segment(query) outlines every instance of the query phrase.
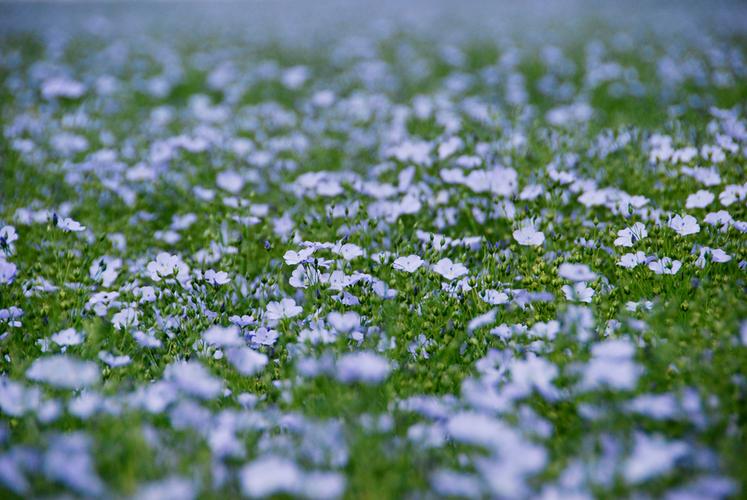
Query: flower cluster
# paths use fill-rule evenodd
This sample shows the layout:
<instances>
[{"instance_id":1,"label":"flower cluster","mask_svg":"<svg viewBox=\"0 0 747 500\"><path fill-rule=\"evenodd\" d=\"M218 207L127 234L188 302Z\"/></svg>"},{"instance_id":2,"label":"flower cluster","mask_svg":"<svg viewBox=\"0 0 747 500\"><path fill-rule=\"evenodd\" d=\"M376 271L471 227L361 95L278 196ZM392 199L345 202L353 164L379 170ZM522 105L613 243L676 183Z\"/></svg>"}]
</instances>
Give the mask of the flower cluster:
<instances>
[{"instance_id":1,"label":"flower cluster","mask_svg":"<svg viewBox=\"0 0 747 500\"><path fill-rule=\"evenodd\" d=\"M52 6L3 7L0 57L0 490L19 497L170 498L234 497L379 498L720 498L745 496L744 456L747 335L747 185L743 169L747 158L747 54L743 6L643 5L622 17L614 7L547 6L544 14L517 2L515 17L488 5L428 6L444 10L442 22L409 8L332 9L324 2L298 11L269 3L249 22L230 7L187 7L165 23L152 23L145 4L120 17L118 7L58 23Z\"/></svg>"}]
</instances>

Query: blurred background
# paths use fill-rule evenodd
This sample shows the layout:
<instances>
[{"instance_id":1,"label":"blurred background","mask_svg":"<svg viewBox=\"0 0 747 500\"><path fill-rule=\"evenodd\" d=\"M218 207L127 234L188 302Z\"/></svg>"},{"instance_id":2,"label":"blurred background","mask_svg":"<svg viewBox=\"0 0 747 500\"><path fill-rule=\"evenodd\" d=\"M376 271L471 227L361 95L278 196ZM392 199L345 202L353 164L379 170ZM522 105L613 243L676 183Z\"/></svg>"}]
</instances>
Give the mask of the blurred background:
<instances>
[{"instance_id":1,"label":"blurred background","mask_svg":"<svg viewBox=\"0 0 747 500\"><path fill-rule=\"evenodd\" d=\"M300 0L250 0L239 2L183 2L179 1L149 2L0 2L0 32L44 31L50 33L89 31L95 33L107 32L132 33L144 31L167 33L173 30L187 30L197 35L223 33L240 34L248 39L278 39L302 43L330 41L345 32L362 35L394 29L403 29L436 33L442 36L487 37L522 34L529 40L542 40L549 36L572 35L579 25L595 24L625 29L651 29L661 33L686 31L695 38L711 27L718 27L720 32L743 32L747 27L747 2L718 0L702 1L683 0L654 2L642 0L616 1L571 0L477 1L415 0L411 1L383 0L372 1L320 0L311 2Z\"/></svg>"}]
</instances>

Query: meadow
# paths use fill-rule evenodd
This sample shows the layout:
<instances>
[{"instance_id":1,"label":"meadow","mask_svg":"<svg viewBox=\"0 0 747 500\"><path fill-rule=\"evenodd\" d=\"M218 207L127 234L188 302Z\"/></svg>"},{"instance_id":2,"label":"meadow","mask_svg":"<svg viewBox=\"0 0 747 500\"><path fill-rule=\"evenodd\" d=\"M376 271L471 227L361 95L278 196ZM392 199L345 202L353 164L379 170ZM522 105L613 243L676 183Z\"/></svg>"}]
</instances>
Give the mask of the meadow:
<instances>
[{"instance_id":1,"label":"meadow","mask_svg":"<svg viewBox=\"0 0 747 500\"><path fill-rule=\"evenodd\" d=\"M421 18L420 11L360 13L338 27L317 18L310 34L303 11L284 29L269 22L282 14L283 1L252 27L205 7L183 24L128 11L88 9L44 6L10 9L0 32L0 487L3 498L55 497L173 499L285 496L311 498L738 498L747 495L747 238L747 15L740 3L678 4L661 10L640 2L631 18L613 9L589 14L581 1L561 18L530 11L481 19L479 5L453 18Z\"/></svg>"}]
</instances>

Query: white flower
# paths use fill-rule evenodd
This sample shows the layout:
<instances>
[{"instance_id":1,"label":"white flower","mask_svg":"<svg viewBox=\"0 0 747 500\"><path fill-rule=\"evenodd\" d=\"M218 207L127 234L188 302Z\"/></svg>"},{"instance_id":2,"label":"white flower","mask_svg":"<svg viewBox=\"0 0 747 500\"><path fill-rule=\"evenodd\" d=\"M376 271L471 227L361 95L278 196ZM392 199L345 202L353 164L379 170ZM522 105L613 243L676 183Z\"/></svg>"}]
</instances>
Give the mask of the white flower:
<instances>
[{"instance_id":1,"label":"white flower","mask_svg":"<svg viewBox=\"0 0 747 500\"><path fill-rule=\"evenodd\" d=\"M317 471L310 471L305 474L303 488L304 496L311 499L328 499L332 500L343 496L345 489L345 476L341 473L337 472Z\"/></svg>"},{"instance_id":2,"label":"white flower","mask_svg":"<svg viewBox=\"0 0 747 500\"><path fill-rule=\"evenodd\" d=\"M0 309L0 323L4 323L11 327L22 327L22 322L18 320L24 315L24 310L14 306L12 306L9 308Z\"/></svg>"},{"instance_id":3,"label":"white flower","mask_svg":"<svg viewBox=\"0 0 747 500\"><path fill-rule=\"evenodd\" d=\"M296 305L295 299L289 298L283 298L280 302L274 301L269 302L266 307L266 318L271 321L278 321L284 318L292 318L302 313L303 307Z\"/></svg>"},{"instance_id":4,"label":"white flower","mask_svg":"<svg viewBox=\"0 0 747 500\"><path fill-rule=\"evenodd\" d=\"M439 159L443 160L449 156L453 154L463 147L463 143L462 139L458 137L452 136L447 139L438 146L438 153Z\"/></svg>"},{"instance_id":5,"label":"white flower","mask_svg":"<svg viewBox=\"0 0 747 500\"><path fill-rule=\"evenodd\" d=\"M345 354L337 361L337 378L344 383L359 382L370 384L381 382L387 377L391 369L390 365L388 360L374 353L365 351Z\"/></svg>"},{"instance_id":6,"label":"white flower","mask_svg":"<svg viewBox=\"0 0 747 500\"><path fill-rule=\"evenodd\" d=\"M374 293L375 293L380 297L386 299L391 299L397 295L397 290L391 288L387 283L382 280L374 279L371 283L371 287Z\"/></svg>"},{"instance_id":7,"label":"white flower","mask_svg":"<svg viewBox=\"0 0 747 500\"><path fill-rule=\"evenodd\" d=\"M698 233L700 231L700 227L694 217L690 215L686 215L683 217L679 215L674 215L667 225L680 235L685 236Z\"/></svg>"},{"instance_id":8,"label":"white flower","mask_svg":"<svg viewBox=\"0 0 747 500\"><path fill-rule=\"evenodd\" d=\"M8 284L12 283L15 278L17 272L17 268L15 264L7 261L0 257L0 284Z\"/></svg>"},{"instance_id":9,"label":"white flower","mask_svg":"<svg viewBox=\"0 0 747 500\"><path fill-rule=\"evenodd\" d=\"M584 264L562 263L558 268L558 273L561 277L569 280L578 282L581 281L591 281L597 278L597 274L590 270L590 268Z\"/></svg>"},{"instance_id":10,"label":"white flower","mask_svg":"<svg viewBox=\"0 0 747 500\"><path fill-rule=\"evenodd\" d=\"M732 217L728 212L724 210L720 210L720 211L707 214L705 218L704 217L704 222L713 226L720 226L720 231L723 232L727 231L730 226L734 223L734 219Z\"/></svg>"},{"instance_id":11,"label":"white flower","mask_svg":"<svg viewBox=\"0 0 747 500\"><path fill-rule=\"evenodd\" d=\"M305 261L315 252L315 248L311 247L307 247L297 252L292 250L285 251L284 258L286 264L292 265L296 265Z\"/></svg>"},{"instance_id":12,"label":"white flower","mask_svg":"<svg viewBox=\"0 0 747 500\"><path fill-rule=\"evenodd\" d=\"M626 481L631 484L641 483L649 479L664 476L674 468L678 459L688 453L689 447L684 441L668 441L663 437L657 435L649 436L638 431L635 436L635 447L631 455L624 464L623 473Z\"/></svg>"},{"instance_id":13,"label":"white flower","mask_svg":"<svg viewBox=\"0 0 747 500\"><path fill-rule=\"evenodd\" d=\"M631 247L638 241L644 238L648 235L646 228L642 223L636 222L633 226L621 230L617 232L618 237L614 242L615 246Z\"/></svg>"},{"instance_id":14,"label":"white flower","mask_svg":"<svg viewBox=\"0 0 747 500\"><path fill-rule=\"evenodd\" d=\"M724 252L722 249L713 249L709 247L702 247L700 250L699 256L696 261L695 265L701 268L705 267L707 259L715 263L725 263L731 261L732 257Z\"/></svg>"},{"instance_id":15,"label":"white flower","mask_svg":"<svg viewBox=\"0 0 747 500\"><path fill-rule=\"evenodd\" d=\"M644 252L639 251L635 253L629 253L622 255L618 264L623 267L629 269L633 268L640 264L645 263L647 258Z\"/></svg>"},{"instance_id":16,"label":"white flower","mask_svg":"<svg viewBox=\"0 0 747 500\"><path fill-rule=\"evenodd\" d=\"M106 487L97 474L91 450L92 446L92 439L81 430L68 433L64 433L52 435L47 449L38 465L37 473L42 472L48 480L64 485L75 492L77 496L91 498L101 498L107 496Z\"/></svg>"},{"instance_id":17,"label":"white flower","mask_svg":"<svg viewBox=\"0 0 747 500\"><path fill-rule=\"evenodd\" d=\"M235 325L224 327L217 325L213 325L202 334L202 338L205 343L215 346L222 347L240 346L246 344L239 334L239 327Z\"/></svg>"},{"instance_id":18,"label":"white flower","mask_svg":"<svg viewBox=\"0 0 747 500\"><path fill-rule=\"evenodd\" d=\"M611 339L595 344L591 350L592 357L584 371L581 383L583 388L591 390L606 386L620 390L632 389L636 384L642 369L634 362L635 345L627 339Z\"/></svg>"},{"instance_id":19,"label":"white flower","mask_svg":"<svg viewBox=\"0 0 747 500\"><path fill-rule=\"evenodd\" d=\"M494 323L496 318L497 310L493 309L489 311L472 319L468 324L468 332L472 332L475 330Z\"/></svg>"},{"instance_id":20,"label":"white flower","mask_svg":"<svg viewBox=\"0 0 747 500\"><path fill-rule=\"evenodd\" d=\"M215 271L212 269L208 269L204 274L204 278L207 283L214 286L226 284L231 281L227 273L223 271Z\"/></svg>"},{"instance_id":21,"label":"white flower","mask_svg":"<svg viewBox=\"0 0 747 500\"><path fill-rule=\"evenodd\" d=\"M65 355L54 355L36 359L26 372L26 377L34 381L47 383L56 387L68 389L76 389L93 385L98 382L100 376L99 369L95 363L88 361L79 360Z\"/></svg>"},{"instance_id":22,"label":"white flower","mask_svg":"<svg viewBox=\"0 0 747 500\"><path fill-rule=\"evenodd\" d=\"M131 307L127 307L116 313L112 318L112 323L115 329L119 330L125 328L132 326L137 326L139 323L137 310Z\"/></svg>"},{"instance_id":23,"label":"white flower","mask_svg":"<svg viewBox=\"0 0 747 500\"><path fill-rule=\"evenodd\" d=\"M271 346L278 340L279 334L276 330L270 329L263 327L259 327L252 335L252 339L251 339L254 344L265 345Z\"/></svg>"},{"instance_id":24,"label":"white flower","mask_svg":"<svg viewBox=\"0 0 747 500\"><path fill-rule=\"evenodd\" d=\"M451 437L456 441L478 446L488 447L500 440L506 433L504 423L485 414L469 411L462 411L450 416L446 424L446 430Z\"/></svg>"},{"instance_id":25,"label":"white flower","mask_svg":"<svg viewBox=\"0 0 747 500\"><path fill-rule=\"evenodd\" d=\"M198 497L196 488L190 480L177 476L167 476L166 478L141 484L133 498L140 500L163 500L167 499L176 500L192 500Z\"/></svg>"},{"instance_id":26,"label":"white flower","mask_svg":"<svg viewBox=\"0 0 747 500\"><path fill-rule=\"evenodd\" d=\"M590 189L582 194L578 199L578 201L587 207L600 206L605 204L608 200L608 191L603 189Z\"/></svg>"},{"instance_id":27,"label":"white flower","mask_svg":"<svg viewBox=\"0 0 747 500\"><path fill-rule=\"evenodd\" d=\"M181 283L186 282L189 278L189 268L178 255L172 255L166 252L161 252L157 255L156 260L148 263L146 268L149 274L150 278L157 282L164 278L174 277Z\"/></svg>"},{"instance_id":28,"label":"white flower","mask_svg":"<svg viewBox=\"0 0 747 500\"><path fill-rule=\"evenodd\" d=\"M119 292L99 292L92 295L87 302L85 306L85 310L93 310L97 316L106 316L110 307L119 307L121 304L115 300L119 297Z\"/></svg>"},{"instance_id":29,"label":"white flower","mask_svg":"<svg viewBox=\"0 0 747 500\"><path fill-rule=\"evenodd\" d=\"M185 393L203 399L212 399L216 397L221 393L223 385L220 379L213 377L202 364L196 361L176 361L165 368L164 375L164 379L172 383L176 388Z\"/></svg>"},{"instance_id":30,"label":"white flower","mask_svg":"<svg viewBox=\"0 0 747 500\"><path fill-rule=\"evenodd\" d=\"M268 357L264 354L256 351L246 346L229 348L226 353L227 359L236 369L240 373L245 376L250 376L255 374L262 370L268 361Z\"/></svg>"},{"instance_id":31,"label":"white flower","mask_svg":"<svg viewBox=\"0 0 747 500\"><path fill-rule=\"evenodd\" d=\"M544 192L544 186L535 184L530 184L525 187L521 192L518 199L525 200L534 200Z\"/></svg>"},{"instance_id":32,"label":"white flower","mask_svg":"<svg viewBox=\"0 0 747 500\"><path fill-rule=\"evenodd\" d=\"M149 286L144 286L142 287L137 287L133 289L133 293L136 297L140 297L139 302L144 303L155 302L157 298L156 291L155 287Z\"/></svg>"},{"instance_id":33,"label":"white flower","mask_svg":"<svg viewBox=\"0 0 747 500\"><path fill-rule=\"evenodd\" d=\"M724 191L719 195L719 199L721 203L725 206L729 206L738 201L746 200L747 196L747 182L743 185L727 185Z\"/></svg>"},{"instance_id":34,"label":"white flower","mask_svg":"<svg viewBox=\"0 0 747 500\"><path fill-rule=\"evenodd\" d=\"M234 324L242 328L250 325L255 323L256 321L254 317L249 315L243 315L241 316L235 315L229 317L229 321Z\"/></svg>"},{"instance_id":35,"label":"white flower","mask_svg":"<svg viewBox=\"0 0 747 500\"><path fill-rule=\"evenodd\" d=\"M491 289L484 291L480 296L484 302L494 305L504 304L508 302L509 298L506 293Z\"/></svg>"},{"instance_id":36,"label":"white flower","mask_svg":"<svg viewBox=\"0 0 747 500\"><path fill-rule=\"evenodd\" d=\"M310 77L310 71L306 66L300 65L287 68L283 71L280 77L280 81L289 89L296 90L300 88Z\"/></svg>"},{"instance_id":37,"label":"white flower","mask_svg":"<svg viewBox=\"0 0 747 500\"><path fill-rule=\"evenodd\" d=\"M107 351L100 351L98 354L98 358L103 362L112 368L116 368L129 365L132 361L129 355L124 355L116 356L111 353Z\"/></svg>"},{"instance_id":38,"label":"white flower","mask_svg":"<svg viewBox=\"0 0 747 500\"><path fill-rule=\"evenodd\" d=\"M341 246L338 248L336 247L332 250L336 253L340 255L347 261L349 261L361 256L364 254L363 250L359 246L352 244L348 243Z\"/></svg>"},{"instance_id":39,"label":"white flower","mask_svg":"<svg viewBox=\"0 0 747 500\"><path fill-rule=\"evenodd\" d=\"M328 313L327 320L331 327L340 332L349 332L360 327L360 315L353 311L348 311L344 313L340 313L336 311Z\"/></svg>"},{"instance_id":40,"label":"white flower","mask_svg":"<svg viewBox=\"0 0 747 500\"><path fill-rule=\"evenodd\" d=\"M118 258L113 258L109 256L103 256L103 257L96 259L91 265L89 269L89 275L93 280L100 281L104 287L108 287L115 281L119 274L119 270L122 265L122 259Z\"/></svg>"},{"instance_id":41,"label":"white flower","mask_svg":"<svg viewBox=\"0 0 747 500\"><path fill-rule=\"evenodd\" d=\"M57 218L57 226L66 232L82 232L87 228L78 222L69 217L67 218Z\"/></svg>"},{"instance_id":42,"label":"white flower","mask_svg":"<svg viewBox=\"0 0 747 500\"><path fill-rule=\"evenodd\" d=\"M83 342L83 336L73 328L68 328L61 331L51 336L51 340L60 346L67 346L78 345Z\"/></svg>"},{"instance_id":43,"label":"white flower","mask_svg":"<svg viewBox=\"0 0 747 500\"><path fill-rule=\"evenodd\" d=\"M681 172L693 178L706 186L718 186L722 181L716 165L709 168L699 167L689 168L691 167L682 167Z\"/></svg>"},{"instance_id":44,"label":"white flower","mask_svg":"<svg viewBox=\"0 0 747 500\"><path fill-rule=\"evenodd\" d=\"M688 196L686 203L685 208L689 209L698 208L704 208L713 202L715 198L714 194L706 190L700 190L695 193Z\"/></svg>"},{"instance_id":45,"label":"white flower","mask_svg":"<svg viewBox=\"0 0 747 500\"><path fill-rule=\"evenodd\" d=\"M210 189L205 188L201 186L196 186L193 188L193 192L200 200L207 201L212 201L215 196L215 191Z\"/></svg>"},{"instance_id":46,"label":"white flower","mask_svg":"<svg viewBox=\"0 0 747 500\"><path fill-rule=\"evenodd\" d=\"M545 237L543 233L535 229L531 224L522 228L513 231L513 237L520 245L529 246L539 246L545 241Z\"/></svg>"},{"instance_id":47,"label":"white flower","mask_svg":"<svg viewBox=\"0 0 747 500\"><path fill-rule=\"evenodd\" d=\"M422 266L425 262L417 255L410 255L408 256L398 257L393 263L393 268L397 270L406 272L410 273L414 272Z\"/></svg>"},{"instance_id":48,"label":"white flower","mask_svg":"<svg viewBox=\"0 0 747 500\"><path fill-rule=\"evenodd\" d=\"M155 231L154 236L155 238L168 244L169 245L174 245L181 240L181 235L175 231L169 230L164 231Z\"/></svg>"},{"instance_id":49,"label":"white flower","mask_svg":"<svg viewBox=\"0 0 747 500\"><path fill-rule=\"evenodd\" d=\"M7 225L0 228L0 252L4 253L7 256L13 255L15 250L14 242L18 240L18 236L14 226Z\"/></svg>"},{"instance_id":50,"label":"white flower","mask_svg":"<svg viewBox=\"0 0 747 500\"><path fill-rule=\"evenodd\" d=\"M431 163L430 154L433 146L431 143L423 141L406 141L388 148L387 154L394 157L401 162L410 162L415 164L430 165Z\"/></svg>"},{"instance_id":51,"label":"white flower","mask_svg":"<svg viewBox=\"0 0 747 500\"><path fill-rule=\"evenodd\" d=\"M41 86L41 94L45 99L50 100L60 97L74 99L78 98L84 94L87 88L80 82L63 76L61 77L53 77L44 81Z\"/></svg>"},{"instance_id":52,"label":"white flower","mask_svg":"<svg viewBox=\"0 0 747 500\"><path fill-rule=\"evenodd\" d=\"M294 462L284 458L270 455L261 457L246 465L240 470L239 477L243 493L249 497L265 497L282 493L291 495L300 493L303 481L303 473Z\"/></svg>"},{"instance_id":53,"label":"white flower","mask_svg":"<svg viewBox=\"0 0 747 500\"><path fill-rule=\"evenodd\" d=\"M299 265L298 267L294 268L289 279L289 284L295 288L307 288L309 285L318 283L329 279L329 275L320 272L310 266Z\"/></svg>"},{"instance_id":54,"label":"white flower","mask_svg":"<svg viewBox=\"0 0 747 500\"><path fill-rule=\"evenodd\" d=\"M224 171L219 173L216 178L216 185L220 188L233 194L239 193L242 189L244 185L244 181L240 174L234 171L230 170L228 171Z\"/></svg>"},{"instance_id":55,"label":"white flower","mask_svg":"<svg viewBox=\"0 0 747 500\"><path fill-rule=\"evenodd\" d=\"M433 271L437 273L448 280L452 280L468 273L468 269L461 263L454 263L450 258L442 258L432 267Z\"/></svg>"},{"instance_id":56,"label":"white flower","mask_svg":"<svg viewBox=\"0 0 747 500\"><path fill-rule=\"evenodd\" d=\"M732 257L724 252L722 249L717 248L715 249L709 249L711 256L713 262L718 263L725 263L731 261Z\"/></svg>"},{"instance_id":57,"label":"white flower","mask_svg":"<svg viewBox=\"0 0 747 500\"><path fill-rule=\"evenodd\" d=\"M593 288L588 287L585 282L579 282L572 285L564 285L562 289L567 300L579 302L590 303L595 292Z\"/></svg>"},{"instance_id":58,"label":"white flower","mask_svg":"<svg viewBox=\"0 0 747 500\"><path fill-rule=\"evenodd\" d=\"M557 390L554 386L553 381L558 375L558 369L555 364L541 357L531 354L525 359L515 359L510 362L509 368L511 372L512 386L509 397L514 398L522 398L530 395L533 390L536 390L546 398L555 398L557 394Z\"/></svg>"},{"instance_id":59,"label":"white flower","mask_svg":"<svg viewBox=\"0 0 747 500\"><path fill-rule=\"evenodd\" d=\"M657 274L665 274L672 275L676 274L681 267L682 263L678 260L673 260L668 257L664 257L664 258L650 262L648 266L650 270L654 271Z\"/></svg>"},{"instance_id":60,"label":"white flower","mask_svg":"<svg viewBox=\"0 0 747 500\"><path fill-rule=\"evenodd\" d=\"M154 348L161 348L162 342L158 339L151 333L147 333L140 330L136 330L132 335L136 342L142 347L151 349Z\"/></svg>"}]
</instances>

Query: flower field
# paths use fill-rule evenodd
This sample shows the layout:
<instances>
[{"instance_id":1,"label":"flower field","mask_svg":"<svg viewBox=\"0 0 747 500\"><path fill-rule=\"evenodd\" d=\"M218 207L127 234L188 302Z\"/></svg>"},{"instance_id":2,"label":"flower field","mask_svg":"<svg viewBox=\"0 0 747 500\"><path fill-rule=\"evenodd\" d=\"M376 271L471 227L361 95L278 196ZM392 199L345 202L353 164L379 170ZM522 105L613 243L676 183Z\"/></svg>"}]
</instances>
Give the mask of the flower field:
<instances>
[{"instance_id":1,"label":"flower field","mask_svg":"<svg viewBox=\"0 0 747 500\"><path fill-rule=\"evenodd\" d=\"M740 2L607 4L567 0L553 4L415 3L411 5L284 1L237 4L6 4L0 32L0 496L165 499L257 497L346 498L656 498L679 499L739 498L747 495L747 10Z\"/></svg>"}]
</instances>

